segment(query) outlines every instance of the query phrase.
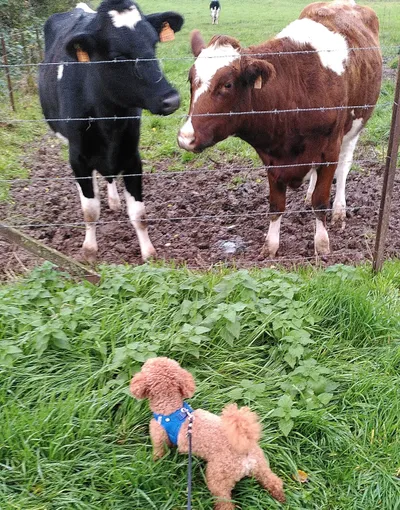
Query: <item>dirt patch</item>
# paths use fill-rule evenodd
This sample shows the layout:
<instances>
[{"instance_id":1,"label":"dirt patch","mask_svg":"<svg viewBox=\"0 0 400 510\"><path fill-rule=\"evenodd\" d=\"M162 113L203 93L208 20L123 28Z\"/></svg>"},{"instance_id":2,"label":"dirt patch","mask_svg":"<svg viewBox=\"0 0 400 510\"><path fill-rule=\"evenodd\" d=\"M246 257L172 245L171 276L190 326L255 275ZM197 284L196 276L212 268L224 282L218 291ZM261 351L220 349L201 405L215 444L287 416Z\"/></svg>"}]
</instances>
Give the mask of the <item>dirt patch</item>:
<instances>
[{"instance_id":1,"label":"dirt patch","mask_svg":"<svg viewBox=\"0 0 400 510\"><path fill-rule=\"evenodd\" d=\"M268 226L268 187L266 170L261 168L244 171L240 167L228 164L209 170L164 176L148 174L144 178L144 194L148 212L150 236L160 258L203 268L219 262L228 262L240 267L281 264L287 267L297 264L316 263L313 253L314 219L310 207L305 204L306 183L298 190L288 192L287 213L282 221L281 246L276 260L258 260ZM0 216L9 224L34 224L44 225L23 229L27 234L81 261L81 247L84 237L84 228L78 194L73 180L40 181L39 178L63 178L73 176L69 165L60 159L60 145L49 135L44 138L31 160L26 162L33 180L13 184L11 194L13 204L0 204ZM352 171L348 178L347 193L347 205L353 209L349 211L345 231L338 227L329 227L332 255L321 261L325 265L337 263L357 263L371 259L374 243L382 184L383 162L377 162L373 154L367 154L362 148L362 158L370 160L358 171ZM128 222L125 209L118 213L108 210L105 183L101 187L102 203L101 224L98 228L99 262L141 264L139 247L135 232ZM3 278L30 268L40 261L13 245L0 241L0 273ZM393 197L392 215L386 257L394 257L400 254L400 177L397 176ZM157 164L157 172L168 171L168 160Z\"/></svg>"}]
</instances>

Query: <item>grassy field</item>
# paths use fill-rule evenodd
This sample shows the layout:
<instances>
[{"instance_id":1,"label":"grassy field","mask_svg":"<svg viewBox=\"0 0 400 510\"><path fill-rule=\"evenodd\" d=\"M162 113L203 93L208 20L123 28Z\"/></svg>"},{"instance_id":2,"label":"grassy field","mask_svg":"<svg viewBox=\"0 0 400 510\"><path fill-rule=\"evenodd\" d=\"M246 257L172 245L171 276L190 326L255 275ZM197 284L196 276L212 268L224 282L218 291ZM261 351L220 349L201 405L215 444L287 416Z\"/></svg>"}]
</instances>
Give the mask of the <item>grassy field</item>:
<instances>
[{"instance_id":1,"label":"grassy field","mask_svg":"<svg viewBox=\"0 0 400 510\"><path fill-rule=\"evenodd\" d=\"M191 404L218 413L225 404L233 400L248 405L259 414L264 427L262 446L274 471L284 479L288 502L284 507L293 510L395 510L400 508L400 441L399 428L400 402L400 262L386 263L383 273L372 279L369 269L335 266L323 272L286 273L270 270L200 274L154 266L104 268L101 286L77 284L47 268L38 269L24 282L0 288L0 506L2 510L129 510L176 510L185 508L187 458L172 451L158 463L152 463L148 424L151 415L146 402L137 402L128 395L128 380L148 356L165 355L175 358L194 374L198 387ZM282 508L250 478L239 482L233 496L242 510L260 510ZM203 461L194 460L194 509L211 509L212 500L205 486ZM309 481L303 485L296 480L297 470L306 471Z\"/></svg>"}]
</instances>

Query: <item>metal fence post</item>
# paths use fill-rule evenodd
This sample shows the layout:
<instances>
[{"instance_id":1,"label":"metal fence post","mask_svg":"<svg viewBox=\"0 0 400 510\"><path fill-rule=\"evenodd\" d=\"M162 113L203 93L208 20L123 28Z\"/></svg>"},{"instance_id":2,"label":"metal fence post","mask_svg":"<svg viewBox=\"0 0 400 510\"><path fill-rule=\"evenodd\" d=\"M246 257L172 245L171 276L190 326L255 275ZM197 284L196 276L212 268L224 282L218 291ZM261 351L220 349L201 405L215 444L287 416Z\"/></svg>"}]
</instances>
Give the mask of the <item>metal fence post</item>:
<instances>
[{"instance_id":1,"label":"metal fence post","mask_svg":"<svg viewBox=\"0 0 400 510\"><path fill-rule=\"evenodd\" d=\"M400 135L400 109L399 105L400 99L400 56L399 58L397 72L397 78L392 116L391 128L387 153L384 177L378 223L375 246L373 261L373 269L376 273L381 270L384 260L384 253L385 245L389 224L392 195L394 183L399 149Z\"/></svg>"}]
</instances>

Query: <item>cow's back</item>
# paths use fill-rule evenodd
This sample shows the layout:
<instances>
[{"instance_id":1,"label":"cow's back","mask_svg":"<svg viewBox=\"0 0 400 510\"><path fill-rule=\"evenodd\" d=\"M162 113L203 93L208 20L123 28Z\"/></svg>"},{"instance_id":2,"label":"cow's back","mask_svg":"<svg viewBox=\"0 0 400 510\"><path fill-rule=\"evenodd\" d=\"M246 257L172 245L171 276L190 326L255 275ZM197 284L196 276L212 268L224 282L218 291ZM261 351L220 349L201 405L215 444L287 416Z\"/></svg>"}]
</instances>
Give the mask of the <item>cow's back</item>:
<instances>
[{"instance_id":1,"label":"cow's back","mask_svg":"<svg viewBox=\"0 0 400 510\"><path fill-rule=\"evenodd\" d=\"M368 7L357 5L351 0L327 2L320 2L311 4L304 9L300 15L300 19L307 18L324 25L330 30L341 34L346 40L349 50L349 61L346 67L346 73L348 93L348 105L375 104L379 94L381 79L380 73L382 65L381 53L379 49L379 21L374 11ZM370 114L364 113L365 122L373 111L371 109Z\"/></svg>"}]
</instances>

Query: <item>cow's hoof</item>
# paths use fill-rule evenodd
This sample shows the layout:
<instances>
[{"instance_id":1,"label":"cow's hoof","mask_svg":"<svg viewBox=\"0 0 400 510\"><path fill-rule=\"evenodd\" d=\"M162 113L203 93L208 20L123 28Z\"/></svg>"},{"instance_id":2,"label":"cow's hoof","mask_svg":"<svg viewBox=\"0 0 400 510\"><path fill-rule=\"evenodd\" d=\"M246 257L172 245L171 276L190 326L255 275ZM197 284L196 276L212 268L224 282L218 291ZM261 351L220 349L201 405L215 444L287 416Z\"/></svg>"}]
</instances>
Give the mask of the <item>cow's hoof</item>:
<instances>
[{"instance_id":1,"label":"cow's hoof","mask_svg":"<svg viewBox=\"0 0 400 510\"><path fill-rule=\"evenodd\" d=\"M83 252L83 256L86 262L90 264L95 264L97 260L97 256L98 250L96 245L96 247L90 246L86 246L84 245L82 250Z\"/></svg>"},{"instance_id":2,"label":"cow's hoof","mask_svg":"<svg viewBox=\"0 0 400 510\"><path fill-rule=\"evenodd\" d=\"M148 248L145 252L142 252L142 258L144 262L146 262L157 258L157 253L154 247L150 247L152 248Z\"/></svg>"},{"instance_id":3,"label":"cow's hoof","mask_svg":"<svg viewBox=\"0 0 400 510\"><path fill-rule=\"evenodd\" d=\"M266 259L267 258L275 258L277 254L279 246L279 244L273 243L268 243L268 241L266 241L262 248L258 257L259 258L257 259L261 261Z\"/></svg>"},{"instance_id":4,"label":"cow's hoof","mask_svg":"<svg viewBox=\"0 0 400 510\"><path fill-rule=\"evenodd\" d=\"M342 228L344 228L346 217L346 206L345 204L341 204L335 205L334 203L333 207L332 218L332 224L342 224Z\"/></svg>"},{"instance_id":5,"label":"cow's hoof","mask_svg":"<svg viewBox=\"0 0 400 510\"><path fill-rule=\"evenodd\" d=\"M121 202L119 198L119 197L117 198L110 198L108 199L108 203L110 210L115 211L120 211L121 209Z\"/></svg>"},{"instance_id":6,"label":"cow's hoof","mask_svg":"<svg viewBox=\"0 0 400 510\"><path fill-rule=\"evenodd\" d=\"M315 255L318 256L322 256L329 255L330 253L330 245L328 236L326 234L326 238L325 236L320 236L315 238Z\"/></svg>"}]
</instances>

